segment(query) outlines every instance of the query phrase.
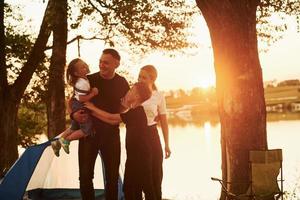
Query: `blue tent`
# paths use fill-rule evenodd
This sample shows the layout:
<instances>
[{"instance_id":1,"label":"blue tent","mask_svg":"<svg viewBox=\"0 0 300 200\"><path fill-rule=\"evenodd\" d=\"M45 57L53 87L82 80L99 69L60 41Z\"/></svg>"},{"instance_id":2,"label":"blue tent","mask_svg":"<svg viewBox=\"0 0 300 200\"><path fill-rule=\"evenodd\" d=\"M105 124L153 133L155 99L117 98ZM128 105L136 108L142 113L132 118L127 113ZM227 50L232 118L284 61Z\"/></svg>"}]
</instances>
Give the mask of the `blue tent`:
<instances>
[{"instance_id":1,"label":"blue tent","mask_svg":"<svg viewBox=\"0 0 300 200\"><path fill-rule=\"evenodd\" d=\"M77 154L78 142L76 141L72 142L70 146L70 154L65 154L62 149L60 157L56 157L53 152L51 146L51 141L47 141L47 142L27 148L21 156L11 168L0 183L0 200L23 200L25 194L30 200L45 200L80 199L79 183L78 176L78 158ZM94 180L95 192L97 199L103 199L105 188L105 180L103 170L101 163L100 155L96 162ZM122 186L122 182L120 177L119 186L119 199L123 199Z\"/></svg>"}]
</instances>

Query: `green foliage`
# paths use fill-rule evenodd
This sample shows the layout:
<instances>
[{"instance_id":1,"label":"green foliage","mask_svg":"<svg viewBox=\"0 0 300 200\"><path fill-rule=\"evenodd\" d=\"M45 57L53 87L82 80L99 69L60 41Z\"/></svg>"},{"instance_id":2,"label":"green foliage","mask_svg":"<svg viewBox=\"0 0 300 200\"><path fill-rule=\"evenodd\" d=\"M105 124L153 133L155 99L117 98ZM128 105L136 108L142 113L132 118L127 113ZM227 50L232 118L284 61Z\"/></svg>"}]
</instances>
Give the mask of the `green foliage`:
<instances>
[{"instance_id":1,"label":"green foliage","mask_svg":"<svg viewBox=\"0 0 300 200\"><path fill-rule=\"evenodd\" d=\"M25 94L23 96L23 100L29 102L41 103L45 103L48 97L47 96L49 77L49 66L45 65L50 62L48 57L45 57L43 63L39 64L34 74L29 86L25 92Z\"/></svg>"},{"instance_id":2,"label":"green foliage","mask_svg":"<svg viewBox=\"0 0 300 200\"><path fill-rule=\"evenodd\" d=\"M34 44L34 39L32 35L31 29L30 22L24 20L20 11L22 9L18 6L13 6L6 4L5 7L5 39L6 47L5 45L6 60L8 75L8 80L11 85L14 81L17 78L21 71L23 66L27 61L29 54ZM46 90L45 86L48 80L48 69L46 65L49 59L45 56L44 62L39 65L33 77L29 86L25 92L23 99L26 101L43 101L46 97Z\"/></svg>"},{"instance_id":3,"label":"green foliage","mask_svg":"<svg viewBox=\"0 0 300 200\"><path fill-rule=\"evenodd\" d=\"M6 61L8 73L8 80L11 84L19 74L21 70L21 66L27 61L28 53L33 45L33 40L29 33L27 33L30 28L26 25L29 23L24 23L24 19L18 11L21 9L17 6L13 7L7 4L5 6L4 16L5 22L4 20L5 30L5 45ZM20 26L20 24L21 23L24 25Z\"/></svg>"},{"instance_id":4,"label":"green foliage","mask_svg":"<svg viewBox=\"0 0 300 200\"><path fill-rule=\"evenodd\" d=\"M48 72L45 63L47 61L45 56L45 62L39 65L22 99L22 103L18 112L18 130L17 143L23 147L27 147L37 142L37 135L45 133L47 125L46 112L45 106L41 103L37 104L32 102L42 102L45 98L45 86L48 79ZM21 13L22 9L18 6L13 6L5 3L5 14L4 18L5 32L5 45L6 61L8 76L8 82L12 85L21 72L22 68L27 61L35 40L33 37L31 23L24 19Z\"/></svg>"},{"instance_id":5,"label":"green foliage","mask_svg":"<svg viewBox=\"0 0 300 200\"><path fill-rule=\"evenodd\" d=\"M186 91L181 89L174 91L169 91L166 97L167 108L172 108L181 107L185 105L192 105L201 103L210 102L211 104L216 103L216 93L215 88L211 87L205 89L203 88L196 87L191 90Z\"/></svg>"},{"instance_id":6,"label":"green foliage","mask_svg":"<svg viewBox=\"0 0 300 200\"><path fill-rule=\"evenodd\" d=\"M257 27L259 39L265 44L266 44L266 48L262 47L261 51L262 50L267 50L267 47L271 45L283 37L283 33L287 30L289 25L291 25L286 22L291 21L287 19L294 19L295 22L297 22L298 32L300 31L299 23L300 21L300 0L290 0L286 1L278 0L261 0L257 12Z\"/></svg>"},{"instance_id":7,"label":"green foliage","mask_svg":"<svg viewBox=\"0 0 300 200\"><path fill-rule=\"evenodd\" d=\"M27 147L32 145L36 143L38 139L38 135L45 134L46 134L47 122L46 112L46 108L44 104L38 103L40 104L32 103L22 103L19 110L18 115L18 144L19 144L23 147Z\"/></svg>"},{"instance_id":8,"label":"green foliage","mask_svg":"<svg viewBox=\"0 0 300 200\"><path fill-rule=\"evenodd\" d=\"M171 0L114 0L108 1L90 0L78 1L74 0L73 4L79 6L80 10L74 10L74 6L70 6L70 13L78 13L77 18L71 17L71 28L80 28L84 23L88 21L94 29L90 29L98 36L104 38L105 42L111 46L119 45L120 46L129 46L135 52L145 52L153 49L176 50L193 46L194 44L190 41L188 41L188 33L186 28L190 26L190 20L195 11L195 9L184 0L179 0L175 1Z\"/></svg>"},{"instance_id":9,"label":"green foliage","mask_svg":"<svg viewBox=\"0 0 300 200\"><path fill-rule=\"evenodd\" d=\"M300 80L296 79L292 79L288 80L282 81L277 84L277 86L300 86Z\"/></svg>"}]
</instances>

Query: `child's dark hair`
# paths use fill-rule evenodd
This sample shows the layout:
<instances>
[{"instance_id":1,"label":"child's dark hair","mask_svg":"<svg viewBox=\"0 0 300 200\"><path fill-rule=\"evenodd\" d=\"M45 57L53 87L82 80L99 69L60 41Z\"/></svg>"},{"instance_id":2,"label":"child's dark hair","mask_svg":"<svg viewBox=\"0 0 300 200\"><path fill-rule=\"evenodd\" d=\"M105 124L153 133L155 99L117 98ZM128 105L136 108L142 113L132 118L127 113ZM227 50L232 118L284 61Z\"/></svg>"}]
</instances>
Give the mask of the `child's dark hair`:
<instances>
[{"instance_id":1,"label":"child's dark hair","mask_svg":"<svg viewBox=\"0 0 300 200\"><path fill-rule=\"evenodd\" d=\"M142 82L138 82L134 84L133 87L136 87L138 93L140 97L141 103L147 100L151 97L152 93L152 92L147 84Z\"/></svg>"},{"instance_id":2,"label":"child's dark hair","mask_svg":"<svg viewBox=\"0 0 300 200\"><path fill-rule=\"evenodd\" d=\"M106 48L108 49L104 49L102 53L105 54L110 54L111 56L119 61L121 60L120 54L116 50L111 48Z\"/></svg>"},{"instance_id":3,"label":"child's dark hair","mask_svg":"<svg viewBox=\"0 0 300 200\"><path fill-rule=\"evenodd\" d=\"M74 74L76 70L76 65L79 61L83 61L79 58L76 58L74 59L68 64L66 74L67 82L72 86L74 86L77 81L79 77L78 77Z\"/></svg>"}]
</instances>

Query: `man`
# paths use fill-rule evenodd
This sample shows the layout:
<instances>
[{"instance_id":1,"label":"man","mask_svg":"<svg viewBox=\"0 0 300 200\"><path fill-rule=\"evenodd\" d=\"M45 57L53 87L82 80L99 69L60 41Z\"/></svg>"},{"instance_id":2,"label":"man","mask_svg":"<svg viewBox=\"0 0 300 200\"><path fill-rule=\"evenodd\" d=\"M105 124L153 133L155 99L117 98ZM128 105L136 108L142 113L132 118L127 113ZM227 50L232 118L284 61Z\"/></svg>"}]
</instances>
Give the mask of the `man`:
<instances>
[{"instance_id":1,"label":"man","mask_svg":"<svg viewBox=\"0 0 300 200\"><path fill-rule=\"evenodd\" d=\"M100 150L105 172L105 200L118 200L118 182L120 158L120 144L119 125L111 125L93 117L93 125L95 129L95 135L81 139L79 142L79 175L81 196L83 200L95 200L93 183L94 169L95 162L98 154L98 150ZM90 75L88 77L91 87L97 87L99 94L92 99L92 102L101 109L111 113L116 113L120 112L120 105L121 97L123 97L129 89L129 85L125 78L119 75L115 71L120 64L120 55L115 49L104 49L99 61L99 65L100 71ZM75 120L82 121L84 117L81 112L77 112L72 115Z\"/></svg>"}]
</instances>

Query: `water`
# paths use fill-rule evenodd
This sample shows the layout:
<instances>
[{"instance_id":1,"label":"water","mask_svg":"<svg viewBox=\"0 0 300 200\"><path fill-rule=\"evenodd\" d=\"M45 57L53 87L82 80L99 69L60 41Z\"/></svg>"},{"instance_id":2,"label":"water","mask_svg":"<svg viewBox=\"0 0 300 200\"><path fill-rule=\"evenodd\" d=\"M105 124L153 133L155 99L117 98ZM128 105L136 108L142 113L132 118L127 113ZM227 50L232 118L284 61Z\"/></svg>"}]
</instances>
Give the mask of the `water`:
<instances>
[{"instance_id":1,"label":"water","mask_svg":"<svg viewBox=\"0 0 300 200\"><path fill-rule=\"evenodd\" d=\"M211 181L210 177L221 177L220 124L215 121L203 120L196 122L179 123L180 125L174 123L170 124L170 143L172 150L172 154L170 158L164 160L163 197L167 199L182 200L214 200L218 199L220 191L220 183ZM300 199L300 159L299 148L300 136L299 132L300 128L300 120L299 115L293 115L289 116L285 115L269 116L269 120L267 124L268 138L269 149L278 148L283 148L283 159L284 189L287 193L286 199Z\"/></svg>"},{"instance_id":2,"label":"water","mask_svg":"<svg viewBox=\"0 0 300 200\"><path fill-rule=\"evenodd\" d=\"M170 158L164 160L164 175L162 188L163 192L163 198L175 200L214 200L218 199L220 190L220 184L216 182L211 181L210 177L221 177L220 125L217 116L205 116L205 118L201 117L195 118L169 118L170 143L172 154ZM269 149L275 148L279 148L283 149L283 162L284 186L284 191L288 191L285 199L296 200L300 200L300 157L299 150L300 136L299 132L300 128L300 114L287 114L277 115L269 115L267 125ZM125 129L123 125L121 128L122 148L122 159L121 171L124 170L125 154L124 142L125 136ZM74 169L71 175L74 179L72 184L78 185L78 170L76 167L76 160L70 168ZM76 157L77 151L73 142L71 147L76 149L70 151L75 155L70 155L65 157ZM100 169L97 165L95 169ZM65 156L63 152L61 157Z\"/></svg>"},{"instance_id":3,"label":"water","mask_svg":"<svg viewBox=\"0 0 300 200\"><path fill-rule=\"evenodd\" d=\"M211 181L210 176L221 177L221 167L220 162L221 158L220 149L220 125L212 126L209 122L205 122L203 126L199 127L192 124L184 127L170 127L170 143L172 150L172 155L168 160L164 160L163 196L168 199L174 199L178 200L189 199L217 199L219 188L218 184Z\"/></svg>"}]
</instances>

